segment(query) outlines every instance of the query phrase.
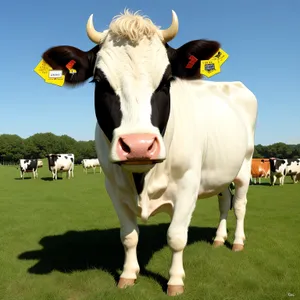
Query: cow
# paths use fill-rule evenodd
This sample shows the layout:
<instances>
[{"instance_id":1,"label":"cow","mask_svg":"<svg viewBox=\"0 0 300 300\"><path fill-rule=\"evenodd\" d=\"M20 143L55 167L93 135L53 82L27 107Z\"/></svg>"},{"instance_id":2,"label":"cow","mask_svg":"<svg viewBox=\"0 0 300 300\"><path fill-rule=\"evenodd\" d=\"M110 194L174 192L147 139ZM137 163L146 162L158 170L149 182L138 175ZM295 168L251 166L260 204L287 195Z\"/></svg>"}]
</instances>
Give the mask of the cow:
<instances>
[{"instance_id":1,"label":"cow","mask_svg":"<svg viewBox=\"0 0 300 300\"><path fill-rule=\"evenodd\" d=\"M290 176L293 181L293 183L297 183L298 181L297 177L300 172L300 159L285 159L275 158L273 157L269 159L270 163L270 168L271 172L270 177L270 185L274 186L278 177L279 181L279 185L284 185L285 177L286 176Z\"/></svg>"},{"instance_id":2,"label":"cow","mask_svg":"<svg viewBox=\"0 0 300 300\"><path fill-rule=\"evenodd\" d=\"M150 217L162 212L169 213L171 220L167 233L167 241L172 253L172 260L170 268L167 294L172 296L184 293L184 281L183 252L187 243L188 229L197 200L218 195L220 220L213 246L217 247L223 245L227 237L226 223L231 202L230 183L235 182L235 191L233 199L233 207L236 218L236 227L232 251L243 251L245 242L244 222L251 171L251 160L253 155L257 113L257 98L242 82L216 82L203 80L200 70L200 62L211 58L221 47L220 42L202 39L190 41L175 49L168 44L177 34L179 26L177 14L172 10L172 23L168 29L160 29L148 18L126 10L113 19L107 30L100 32L93 27L93 14L88 19L86 27L88 38L97 45L85 52L73 46L64 45L51 47L42 54L44 61L56 70L63 70L65 84L71 86L84 83L91 77L95 87L94 102L96 119L95 138L96 152L105 177L105 186L120 222L120 237L125 251L124 266L118 282L119 289L134 285L140 269L137 257L137 248L139 233L137 217L146 222ZM76 73L69 71L71 61ZM193 56L198 63L189 64Z\"/></svg>"},{"instance_id":3,"label":"cow","mask_svg":"<svg viewBox=\"0 0 300 300\"><path fill-rule=\"evenodd\" d=\"M252 159L251 168L251 180L254 184L261 183L261 178L268 178L270 175L270 163L268 159L258 158L254 158Z\"/></svg>"},{"instance_id":4,"label":"cow","mask_svg":"<svg viewBox=\"0 0 300 300\"><path fill-rule=\"evenodd\" d=\"M98 159L83 159L81 162L81 163L83 167L83 171L85 171L87 175L87 171L89 168L93 168L94 173L94 175L96 171L96 167L99 166L100 170L100 175L102 172L102 170Z\"/></svg>"},{"instance_id":5,"label":"cow","mask_svg":"<svg viewBox=\"0 0 300 300\"><path fill-rule=\"evenodd\" d=\"M23 180L25 176L25 173L31 172L34 179L37 178L38 178L38 159L20 159L19 163L20 171L20 176Z\"/></svg>"},{"instance_id":6,"label":"cow","mask_svg":"<svg viewBox=\"0 0 300 300\"><path fill-rule=\"evenodd\" d=\"M57 180L57 173L60 172L67 172L67 178L70 179L71 175L74 177L74 154L48 154L46 156L48 160L48 165L49 169L52 174L52 176L53 180Z\"/></svg>"},{"instance_id":7,"label":"cow","mask_svg":"<svg viewBox=\"0 0 300 300\"><path fill-rule=\"evenodd\" d=\"M286 159L287 164L286 171L286 176L291 176L293 183L297 183L299 181L298 176L300 173L300 159L298 158L299 159L295 158L297 159Z\"/></svg>"},{"instance_id":8,"label":"cow","mask_svg":"<svg viewBox=\"0 0 300 300\"><path fill-rule=\"evenodd\" d=\"M43 166L43 161L42 160L38 160L38 168L44 167Z\"/></svg>"}]
</instances>

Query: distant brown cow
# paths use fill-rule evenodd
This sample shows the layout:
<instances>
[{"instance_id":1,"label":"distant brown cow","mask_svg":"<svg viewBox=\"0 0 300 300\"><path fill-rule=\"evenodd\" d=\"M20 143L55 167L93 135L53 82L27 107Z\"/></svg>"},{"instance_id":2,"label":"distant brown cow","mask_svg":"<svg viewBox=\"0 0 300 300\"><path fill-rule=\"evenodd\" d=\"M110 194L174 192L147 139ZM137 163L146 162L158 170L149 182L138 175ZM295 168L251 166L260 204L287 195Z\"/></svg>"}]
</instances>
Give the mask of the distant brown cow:
<instances>
[{"instance_id":1,"label":"distant brown cow","mask_svg":"<svg viewBox=\"0 0 300 300\"><path fill-rule=\"evenodd\" d=\"M259 184L261 183L261 179L262 177L266 178L270 176L270 164L269 159L261 158L254 158L252 159L251 172L252 181L255 185L257 182L257 178Z\"/></svg>"}]
</instances>

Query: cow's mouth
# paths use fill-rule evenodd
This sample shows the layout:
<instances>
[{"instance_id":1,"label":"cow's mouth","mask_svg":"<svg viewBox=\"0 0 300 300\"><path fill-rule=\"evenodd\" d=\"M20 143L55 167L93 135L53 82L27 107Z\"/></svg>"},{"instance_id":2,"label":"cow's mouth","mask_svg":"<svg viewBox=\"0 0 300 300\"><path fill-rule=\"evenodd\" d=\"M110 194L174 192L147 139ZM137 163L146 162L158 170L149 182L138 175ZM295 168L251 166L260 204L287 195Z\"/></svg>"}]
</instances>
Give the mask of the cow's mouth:
<instances>
[{"instance_id":1,"label":"cow's mouth","mask_svg":"<svg viewBox=\"0 0 300 300\"><path fill-rule=\"evenodd\" d=\"M165 160L163 159L130 159L129 160L117 161L114 163L121 165L128 165L126 166L135 165L139 166L142 165L153 165L157 163L160 163Z\"/></svg>"}]
</instances>

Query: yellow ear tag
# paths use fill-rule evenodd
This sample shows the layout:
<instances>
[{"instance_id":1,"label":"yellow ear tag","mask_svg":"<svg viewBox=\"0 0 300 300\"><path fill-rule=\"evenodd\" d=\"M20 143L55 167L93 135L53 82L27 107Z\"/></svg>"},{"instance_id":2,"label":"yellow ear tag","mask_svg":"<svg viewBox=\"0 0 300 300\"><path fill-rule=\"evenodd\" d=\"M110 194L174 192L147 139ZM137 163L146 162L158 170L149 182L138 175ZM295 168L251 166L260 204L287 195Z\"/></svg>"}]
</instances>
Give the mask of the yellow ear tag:
<instances>
[{"instance_id":1,"label":"yellow ear tag","mask_svg":"<svg viewBox=\"0 0 300 300\"><path fill-rule=\"evenodd\" d=\"M39 63L35 68L34 71L45 80L48 78L48 74L51 69L52 71L52 68L42 59Z\"/></svg>"},{"instance_id":2,"label":"yellow ear tag","mask_svg":"<svg viewBox=\"0 0 300 300\"><path fill-rule=\"evenodd\" d=\"M48 72L48 76L45 80L46 83L52 84L60 86L63 86L65 80L65 76L62 74L62 70L51 70Z\"/></svg>"},{"instance_id":3,"label":"yellow ear tag","mask_svg":"<svg viewBox=\"0 0 300 300\"><path fill-rule=\"evenodd\" d=\"M220 48L216 54L211 58L214 59L218 59L219 63L219 64L221 67L223 63L227 60L229 56L224 50Z\"/></svg>"},{"instance_id":4,"label":"yellow ear tag","mask_svg":"<svg viewBox=\"0 0 300 300\"><path fill-rule=\"evenodd\" d=\"M207 77L211 77L221 72L220 65L218 59L211 59L209 60L202 60L201 63L200 69L200 73L206 76Z\"/></svg>"},{"instance_id":5,"label":"yellow ear tag","mask_svg":"<svg viewBox=\"0 0 300 300\"><path fill-rule=\"evenodd\" d=\"M69 72L70 74L74 74L78 72L74 69L70 69Z\"/></svg>"}]
</instances>

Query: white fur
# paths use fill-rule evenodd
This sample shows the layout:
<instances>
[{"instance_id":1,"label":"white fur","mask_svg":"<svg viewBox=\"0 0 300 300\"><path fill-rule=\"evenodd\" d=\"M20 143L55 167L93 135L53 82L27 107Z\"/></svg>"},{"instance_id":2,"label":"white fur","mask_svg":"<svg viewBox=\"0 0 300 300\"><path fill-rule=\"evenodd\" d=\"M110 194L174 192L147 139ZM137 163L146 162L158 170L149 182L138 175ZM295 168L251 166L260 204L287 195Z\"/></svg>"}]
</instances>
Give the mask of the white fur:
<instances>
[{"instance_id":1,"label":"white fur","mask_svg":"<svg viewBox=\"0 0 300 300\"><path fill-rule=\"evenodd\" d=\"M215 241L224 241L226 237L226 219L230 205L230 194L226 190L231 182L235 182L235 194L233 203L236 219L236 227L234 243L243 245L245 240L244 219L246 211L247 195L251 172L251 161L254 149L254 136L257 113L257 99L241 82L209 82L201 80L188 81L177 79L171 85L171 112L163 142L166 159L161 163L155 165L146 175L144 189L138 197L131 174L110 161L114 159L114 143L110 145L101 128L96 126L95 139L97 154L105 176L106 189L112 201L120 221L122 242L125 248L125 262L121 278L135 279L139 270L136 249L138 241L137 215L145 221L151 216L159 212L168 212L172 218L167 237L173 254L168 285L183 285L184 273L182 254L187 242L187 232L197 199L210 197L222 192L224 196L220 197L220 223ZM107 40L99 55L98 65L108 77L113 87L120 97L122 110L125 114L120 127L115 130L114 138L122 133L137 132L145 129L149 131L154 130L150 122L150 114L149 105L151 92L155 89L167 64L166 53L159 44L159 39L153 38L151 47L148 40L143 40L135 50L125 47L113 47ZM131 62L126 52L131 54Z\"/></svg>"}]
</instances>

